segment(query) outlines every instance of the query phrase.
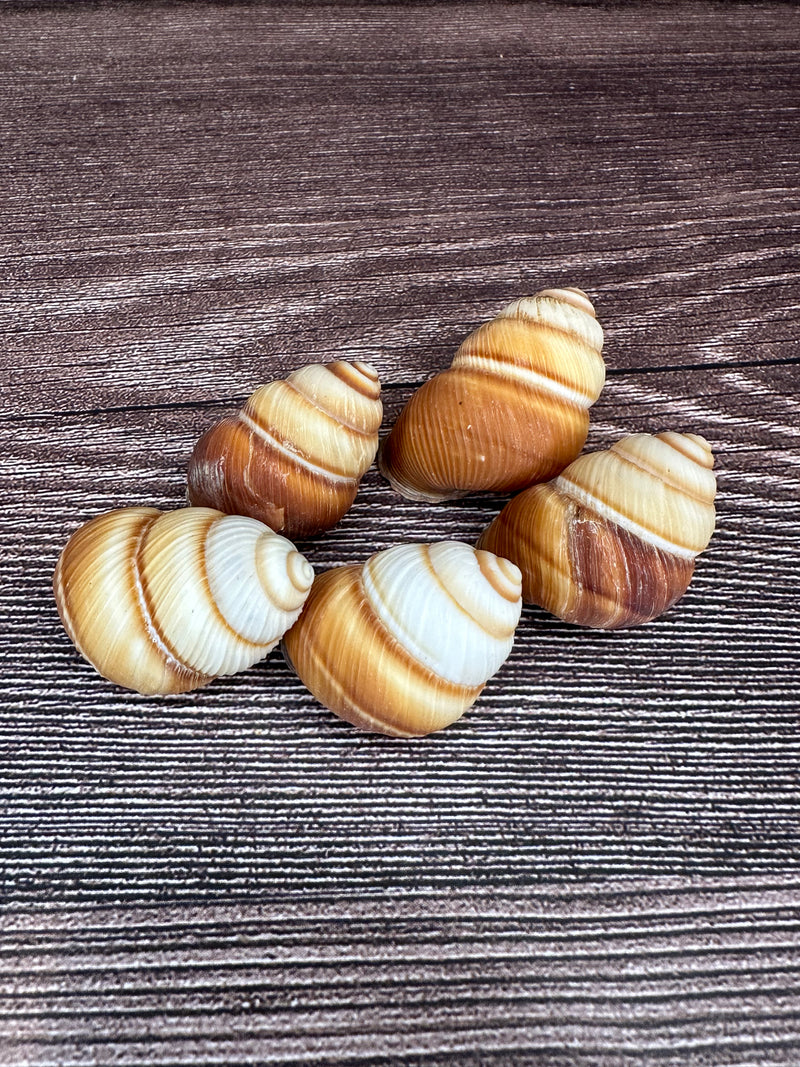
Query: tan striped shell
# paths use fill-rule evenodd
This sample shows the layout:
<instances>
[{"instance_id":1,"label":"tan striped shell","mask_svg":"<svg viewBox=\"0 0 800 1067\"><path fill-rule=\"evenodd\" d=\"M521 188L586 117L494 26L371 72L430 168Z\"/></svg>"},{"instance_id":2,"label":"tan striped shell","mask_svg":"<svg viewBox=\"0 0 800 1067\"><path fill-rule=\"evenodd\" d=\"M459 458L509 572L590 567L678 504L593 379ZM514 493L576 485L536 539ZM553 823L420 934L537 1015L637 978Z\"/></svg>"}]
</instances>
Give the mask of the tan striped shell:
<instances>
[{"instance_id":1,"label":"tan striped shell","mask_svg":"<svg viewBox=\"0 0 800 1067\"><path fill-rule=\"evenodd\" d=\"M285 635L283 646L287 659L315 697L336 714L361 728L397 736L416 736L439 730L458 719L476 700L488 679L498 670L510 652L521 609L520 573L514 564L456 541L429 545L403 544L375 554L362 566L339 567L317 577L299 622Z\"/></svg>"},{"instance_id":2,"label":"tan striped shell","mask_svg":"<svg viewBox=\"0 0 800 1067\"><path fill-rule=\"evenodd\" d=\"M188 466L188 498L192 504L212 507L229 513L249 515L291 538L307 537L336 525L352 504L361 479L376 455L382 412L378 375L368 364L342 362L309 365L257 389L238 413L214 425L197 443Z\"/></svg>"},{"instance_id":3,"label":"tan striped shell","mask_svg":"<svg viewBox=\"0 0 800 1067\"><path fill-rule=\"evenodd\" d=\"M167 514L151 508L126 508L99 516L75 531L61 554L54 575L54 595L64 627L79 651L105 678L145 694L179 693L202 686L217 676L236 673L263 659L297 618L313 581L313 568L290 542L249 517L229 516L207 508L184 508Z\"/></svg>"},{"instance_id":4,"label":"tan striped shell","mask_svg":"<svg viewBox=\"0 0 800 1067\"><path fill-rule=\"evenodd\" d=\"M653 436L638 433L622 440L608 450L582 455L551 482L529 488L511 500L481 536L477 545L515 561L522 571L524 600L537 604L568 622L600 628L621 628L645 622L659 616L685 593L693 574L695 557L707 546L715 526L713 457L708 442L698 435L666 432Z\"/></svg>"},{"instance_id":5,"label":"tan striped shell","mask_svg":"<svg viewBox=\"0 0 800 1067\"><path fill-rule=\"evenodd\" d=\"M606 376L602 355L603 333L588 297L579 289L546 290L508 305L496 318L477 329L462 343L451 365L422 386L410 399L383 445L379 459L381 471L398 493L412 500L437 501L476 491L514 492L555 475L578 455L588 434L588 410L600 394Z\"/></svg>"}]
</instances>

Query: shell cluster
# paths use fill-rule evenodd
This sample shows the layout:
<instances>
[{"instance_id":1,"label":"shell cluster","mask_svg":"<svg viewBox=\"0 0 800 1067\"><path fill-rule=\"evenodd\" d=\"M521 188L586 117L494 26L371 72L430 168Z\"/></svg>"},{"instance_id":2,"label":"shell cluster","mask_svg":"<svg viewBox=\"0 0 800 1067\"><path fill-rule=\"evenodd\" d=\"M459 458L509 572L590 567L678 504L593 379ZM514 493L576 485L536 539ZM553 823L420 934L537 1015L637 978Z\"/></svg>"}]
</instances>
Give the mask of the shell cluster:
<instances>
[{"instance_id":1,"label":"shell cluster","mask_svg":"<svg viewBox=\"0 0 800 1067\"><path fill-rule=\"evenodd\" d=\"M77 529L61 553L54 576L54 594L63 625L79 651L107 679L145 694L181 693L201 686L218 676L236 673L264 658L297 619L313 581L313 568L289 541L249 517L229 516L207 508L185 508L167 514L151 508L129 508L103 514Z\"/></svg>"},{"instance_id":2,"label":"shell cluster","mask_svg":"<svg viewBox=\"0 0 800 1067\"><path fill-rule=\"evenodd\" d=\"M620 628L650 621L675 603L687 589L693 573L695 557L707 546L715 526L713 457L708 442L698 435L666 432L654 436L639 434L626 437L608 450L582 455L552 481L531 487L512 499L480 537L477 545L515 561L523 573L523 598L572 623L599 628Z\"/></svg>"},{"instance_id":3,"label":"shell cluster","mask_svg":"<svg viewBox=\"0 0 800 1067\"><path fill-rule=\"evenodd\" d=\"M608 628L630 626L656 618L683 594L714 528L715 479L709 443L693 433L634 434L605 451L579 456L587 435L590 409L604 385L603 335L588 297L579 289L563 287L516 300L466 338L449 366L414 393L382 445L379 466L397 493L414 500L437 501L479 491L518 492L472 547L459 542L399 545L374 555L362 565L339 567L319 575L288 539L316 534L336 524L352 504L362 477L375 458L382 413L378 375L364 362L309 365L257 389L238 412L211 427L196 444L187 469L189 507L165 514L152 508L128 508L97 517L76 531L60 555L54 578L55 598L64 626L77 648L105 678L145 694L180 693L252 666L282 640L285 657L312 694L333 712L359 727L395 736L419 736L446 727L470 707L510 653L523 598L574 624Z\"/></svg>"},{"instance_id":4,"label":"shell cluster","mask_svg":"<svg viewBox=\"0 0 800 1067\"><path fill-rule=\"evenodd\" d=\"M424 384L410 399L381 448L380 469L396 491L411 500L438 501L477 491L515 492L535 482L552 478L580 453L588 433L588 408L597 400L606 378L602 355L603 333L587 295L580 290L568 288L542 291L534 296L516 300L466 338L448 368Z\"/></svg>"},{"instance_id":5,"label":"shell cluster","mask_svg":"<svg viewBox=\"0 0 800 1067\"><path fill-rule=\"evenodd\" d=\"M364 565L335 568L317 577L299 622L284 636L284 653L303 683L321 703L341 717L362 728L398 736L418 736L438 730L458 719L477 699L488 679L500 668L510 652L522 605L520 572L513 563L459 542L428 544L403 544L375 554Z\"/></svg>"},{"instance_id":6,"label":"shell cluster","mask_svg":"<svg viewBox=\"0 0 800 1067\"><path fill-rule=\"evenodd\" d=\"M188 465L188 499L193 505L213 507L226 512L251 516L291 538L306 537L333 527L353 504L360 480L375 458L382 415L379 379L373 368L362 362L309 365L255 390L239 412L210 428L197 443Z\"/></svg>"}]
</instances>

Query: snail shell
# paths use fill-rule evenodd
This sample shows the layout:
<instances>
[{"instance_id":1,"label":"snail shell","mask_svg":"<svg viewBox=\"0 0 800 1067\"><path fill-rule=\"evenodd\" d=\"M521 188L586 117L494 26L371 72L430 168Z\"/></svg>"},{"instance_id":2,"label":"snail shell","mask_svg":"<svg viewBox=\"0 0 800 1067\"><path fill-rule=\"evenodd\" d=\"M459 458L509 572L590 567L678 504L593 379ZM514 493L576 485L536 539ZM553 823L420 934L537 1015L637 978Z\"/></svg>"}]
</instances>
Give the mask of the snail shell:
<instances>
[{"instance_id":1,"label":"snail shell","mask_svg":"<svg viewBox=\"0 0 800 1067\"><path fill-rule=\"evenodd\" d=\"M313 581L313 568L290 542L251 518L224 515L208 508L186 508L166 514L151 508L128 508L98 516L77 530L61 553L54 576L54 595L64 627L81 654L107 679L145 694L180 693L204 685L215 677L242 671L266 656L297 617Z\"/></svg>"},{"instance_id":2,"label":"snail shell","mask_svg":"<svg viewBox=\"0 0 800 1067\"><path fill-rule=\"evenodd\" d=\"M588 297L579 289L546 290L508 305L496 318L475 330L461 345L450 367L424 384L410 399L383 445L378 464L396 492L412 500L436 501L461 496L470 491L514 492L555 475L581 452L588 430L588 409L596 400L606 379L602 355L603 333Z\"/></svg>"},{"instance_id":3,"label":"snail shell","mask_svg":"<svg viewBox=\"0 0 800 1067\"><path fill-rule=\"evenodd\" d=\"M337 715L362 728L396 736L418 736L443 728L460 717L475 701L487 682L509 655L521 609L520 573L513 563L456 541L430 545L403 544L375 554L363 565L333 569L316 578L302 616L284 638L283 647L288 660L313 695Z\"/></svg>"},{"instance_id":4,"label":"snail shell","mask_svg":"<svg viewBox=\"0 0 800 1067\"><path fill-rule=\"evenodd\" d=\"M698 435L666 432L654 436L639 434L625 438L608 450L581 456L551 482L529 488L511 500L478 540L478 546L514 559L523 574L523 597L569 622L600 628L621 628L646 622L660 615L684 594L693 575L695 557L706 547L714 530L716 481L712 472L713 458L708 442Z\"/></svg>"},{"instance_id":5,"label":"snail shell","mask_svg":"<svg viewBox=\"0 0 800 1067\"><path fill-rule=\"evenodd\" d=\"M335 525L354 502L360 479L372 463L377 449L382 410L379 379L373 368L363 363L341 361L323 365L309 365L255 390L238 413L214 425L197 443L188 466L188 496L190 503L255 518L291 538L310 536Z\"/></svg>"}]
</instances>

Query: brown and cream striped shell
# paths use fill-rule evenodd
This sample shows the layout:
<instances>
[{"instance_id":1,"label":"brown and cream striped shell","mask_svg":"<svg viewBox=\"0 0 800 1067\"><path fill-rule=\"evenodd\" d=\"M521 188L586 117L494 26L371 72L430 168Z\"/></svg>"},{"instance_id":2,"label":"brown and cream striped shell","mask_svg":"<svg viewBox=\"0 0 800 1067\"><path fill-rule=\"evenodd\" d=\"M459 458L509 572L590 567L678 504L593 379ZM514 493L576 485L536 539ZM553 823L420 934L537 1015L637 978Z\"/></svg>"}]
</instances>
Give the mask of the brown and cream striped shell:
<instances>
[{"instance_id":1,"label":"brown and cream striped shell","mask_svg":"<svg viewBox=\"0 0 800 1067\"><path fill-rule=\"evenodd\" d=\"M237 414L225 419L208 430L195 447L188 468L188 497L191 504L213 507L228 513L249 515L291 538L307 537L334 526L349 509L357 493L359 482L376 455L382 412L378 375L364 362L339 362L306 366L255 391Z\"/></svg>"},{"instance_id":2,"label":"brown and cream striped shell","mask_svg":"<svg viewBox=\"0 0 800 1067\"><path fill-rule=\"evenodd\" d=\"M578 289L544 290L533 297L518 299L465 339L449 367L424 384L410 399L384 443L379 458L380 469L398 493L412 500L437 501L476 491L515 492L531 484L553 477L579 454L588 434L588 410L598 397L606 378L602 354L603 333L587 295Z\"/></svg>"},{"instance_id":3,"label":"brown and cream striped shell","mask_svg":"<svg viewBox=\"0 0 800 1067\"><path fill-rule=\"evenodd\" d=\"M289 662L314 696L337 715L364 729L397 736L418 736L438 730L458 719L476 700L488 679L498 670L510 652L521 609L520 573L515 564L459 542L443 542L431 545L405 544L377 553L362 566L345 566L327 572L316 578L302 616L284 638L283 647Z\"/></svg>"},{"instance_id":4,"label":"brown and cream striped shell","mask_svg":"<svg viewBox=\"0 0 800 1067\"><path fill-rule=\"evenodd\" d=\"M83 656L107 679L145 694L181 693L203 685L218 676L236 673L264 658L298 616L313 581L313 568L291 543L252 518L225 515L207 508L184 508L167 514L151 508L128 508L101 515L78 529L62 551L54 576L54 594L65 630Z\"/></svg>"},{"instance_id":5,"label":"brown and cream striped shell","mask_svg":"<svg viewBox=\"0 0 800 1067\"><path fill-rule=\"evenodd\" d=\"M695 558L707 545L715 527L713 456L709 444L699 435L666 432L654 436L639 434L625 438L606 451L582 455L551 482L529 488L511 500L481 536L477 545L515 561L523 573L523 598L570 622L598 628L620 628L640 624L659 616L684 594L693 575Z\"/></svg>"}]
</instances>

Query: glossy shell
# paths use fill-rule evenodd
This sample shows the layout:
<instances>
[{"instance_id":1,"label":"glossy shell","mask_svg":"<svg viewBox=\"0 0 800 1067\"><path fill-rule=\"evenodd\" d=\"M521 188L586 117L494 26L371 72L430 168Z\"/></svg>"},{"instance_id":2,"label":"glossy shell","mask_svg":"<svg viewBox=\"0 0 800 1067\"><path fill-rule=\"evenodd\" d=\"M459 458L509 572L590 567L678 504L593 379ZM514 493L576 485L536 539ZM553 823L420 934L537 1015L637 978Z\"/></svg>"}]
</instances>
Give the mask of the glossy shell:
<instances>
[{"instance_id":1,"label":"glossy shell","mask_svg":"<svg viewBox=\"0 0 800 1067\"><path fill-rule=\"evenodd\" d=\"M340 362L306 366L255 391L238 413L213 426L197 443L188 466L188 497L191 504L213 507L228 513L251 516L291 538L310 536L334 526L352 505L360 480L375 458L382 413L378 375L368 364Z\"/></svg>"},{"instance_id":2,"label":"glossy shell","mask_svg":"<svg viewBox=\"0 0 800 1067\"><path fill-rule=\"evenodd\" d=\"M265 657L299 614L313 580L313 568L291 543L255 520L201 508L186 508L166 514L150 508L130 508L107 513L88 522L72 536L59 558L54 577L54 593L64 627L81 654L107 679L145 694L181 693L205 684L217 676L237 673Z\"/></svg>"},{"instance_id":3,"label":"glossy shell","mask_svg":"<svg viewBox=\"0 0 800 1067\"><path fill-rule=\"evenodd\" d=\"M587 295L576 289L556 289L515 301L463 341L450 367L423 385L410 399L384 443L379 460L381 471L398 493L412 500L437 501L476 491L513 492L557 474L578 455L586 439L589 421L588 409L596 400L606 379L602 353L603 334Z\"/></svg>"},{"instance_id":4,"label":"glossy shell","mask_svg":"<svg viewBox=\"0 0 800 1067\"><path fill-rule=\"evenodd\" d=\"M343 718L364 729L399 736L423 735L442 728L459 718L471 706L509 654L521 608L520 573L510 562L455 541L430 545L404 544L376 554L364 565L336 568L317 577L301 619L284 638L285 655L303 682L320 702Z\"/></svg>"},{"instance_id":5,"label":"glossy shell","mask_svg":"<svg viewBox=\"0 0 800 1067\"><path fill-rule=\"evenodd\" d=\"M716 485L711 448L703 438L693 434L663 433L654 436L637 434L620 441L609 450L581 456L549 484L534 486L515 497L480 537L478 546L514 559L523 573L523 598L570 622L598 628L621 628L649 621L662 613L684 595L693 574L695 557L706 547L714 530Z\"/></svg>"}]
</instances>

